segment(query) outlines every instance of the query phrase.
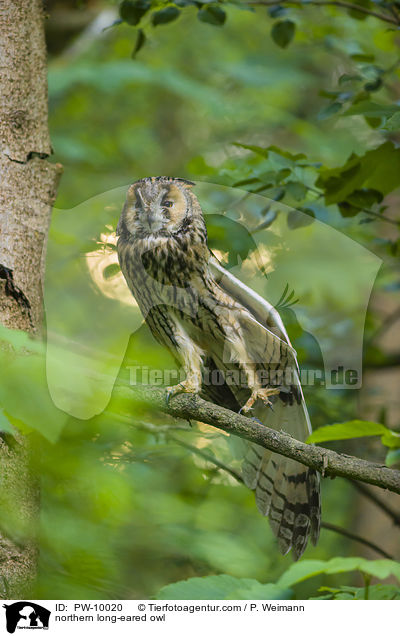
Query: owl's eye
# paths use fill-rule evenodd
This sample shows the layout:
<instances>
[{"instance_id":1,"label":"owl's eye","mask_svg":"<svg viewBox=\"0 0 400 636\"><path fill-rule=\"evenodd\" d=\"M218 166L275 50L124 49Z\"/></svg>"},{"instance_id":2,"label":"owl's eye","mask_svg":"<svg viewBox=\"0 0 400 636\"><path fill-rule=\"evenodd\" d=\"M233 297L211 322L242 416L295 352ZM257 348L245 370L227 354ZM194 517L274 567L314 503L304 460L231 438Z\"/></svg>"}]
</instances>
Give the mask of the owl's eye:
<instances>
[{"instance_id":1,"label":"owl's eye","mask_svg":"<svg viewBox=\"0 0 400 636\"><path fill-rule=\"evenodd\" d=\"M166 201L164 202L163 203L163 207L170 208L173 206L173 202L171 201Z\"/></svg>"}]
</instances>

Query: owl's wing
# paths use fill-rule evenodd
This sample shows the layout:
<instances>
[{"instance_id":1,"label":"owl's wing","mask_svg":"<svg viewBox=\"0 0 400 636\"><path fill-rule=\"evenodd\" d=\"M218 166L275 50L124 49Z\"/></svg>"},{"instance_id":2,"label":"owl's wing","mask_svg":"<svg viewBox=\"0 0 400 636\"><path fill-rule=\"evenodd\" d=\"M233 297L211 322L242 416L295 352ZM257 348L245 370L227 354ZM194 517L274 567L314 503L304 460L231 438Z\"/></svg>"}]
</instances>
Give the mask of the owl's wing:
<instances>
[{"instance_id":1,"label":"owl's wing","mask_svg":"<svg viewBox=\"0 0 400 636\"><path fill-rule=\"evenodd\" d=\"M309 535L314 545L318 540L320 525L320 495L319 474L297 462L271 452L257 445L248 443L243 464L243 477L246 485L255 491L257 505L261 513L268 516L273 532L278 538L278 545L284 555L291 549L294 559L298 559L305 550ZM276 342L283 342L285 346L280 345L281 359L275 366L288 368L291 372L289 385L283 386L280 394L271 398L273 411L258 401L253 411L254 415L267 426L276 430L283 430L299 440L304 441L311 432L311 425L300 382L296 355L279 314L273 306L229 272L212 256L209 263L214 277L220 288L231 297L244 306L250 314L248 324L243 325L246 341L250 356L261 351L265 358L266 366L270 363L268 353ZM238 397L234 387L230 387L237 401Z\"/></svg>"},{"instance_id":2,"label":"owl's wing","mask_svg":"<svg viewBox=\"0 0 400 636\"><path fill-rule=\"evenodd\" d=\"M261 323L265 328L271 330L284 340L291 346L289 338L283 323L277 310L267 301L237 278L222 266L218 260L212 253L209 261L209 265L215 279L223 290L247 308L257 321Z\"/></svg>"}]
</instances>

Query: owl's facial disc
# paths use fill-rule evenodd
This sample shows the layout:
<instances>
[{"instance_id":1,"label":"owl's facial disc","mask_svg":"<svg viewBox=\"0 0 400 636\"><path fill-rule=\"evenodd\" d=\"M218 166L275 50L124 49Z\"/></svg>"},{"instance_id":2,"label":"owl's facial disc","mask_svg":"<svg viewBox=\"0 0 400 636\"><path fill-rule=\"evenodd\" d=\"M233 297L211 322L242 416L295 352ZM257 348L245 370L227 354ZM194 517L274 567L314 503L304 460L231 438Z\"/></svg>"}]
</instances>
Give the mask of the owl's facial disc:
<instances>
[{"instance_id":1,"label":"owl's facial disc","mask_svg":"<svg viewBox=\"0 0 400 636\"><path fill-rule=\"evenodd\" d=\"M141 184L131 186L128 191L125 222L128 230L133 235L137 234L149 236L154 235L168 236L178 232L186 215L187 203L185 194L178 186L172 183L161 184L157 183Z\"/></svg>"}]
</instances>

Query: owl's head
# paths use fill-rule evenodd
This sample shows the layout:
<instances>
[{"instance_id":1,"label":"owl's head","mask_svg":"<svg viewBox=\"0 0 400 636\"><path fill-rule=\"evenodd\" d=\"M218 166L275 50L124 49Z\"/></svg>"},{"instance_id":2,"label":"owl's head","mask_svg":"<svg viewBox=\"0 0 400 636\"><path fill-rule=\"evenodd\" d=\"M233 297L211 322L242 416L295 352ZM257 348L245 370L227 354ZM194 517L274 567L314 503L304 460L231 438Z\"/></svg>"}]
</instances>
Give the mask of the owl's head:
<instances>
[{"instance_id":1,"label":"owl's head","mask_svg":"<svg viewBox=\"0 0 400 636\"><path fill-rule=\"evenodd\" d=\"M125 204L117 228L117 234L129 238L172 237L184 233L188 230L194 219L200 219L204 225L199 203L190 188L195 184L184 179L168 177L150 177L139 180L129 187Z\"/></svg>"}]
</instances>

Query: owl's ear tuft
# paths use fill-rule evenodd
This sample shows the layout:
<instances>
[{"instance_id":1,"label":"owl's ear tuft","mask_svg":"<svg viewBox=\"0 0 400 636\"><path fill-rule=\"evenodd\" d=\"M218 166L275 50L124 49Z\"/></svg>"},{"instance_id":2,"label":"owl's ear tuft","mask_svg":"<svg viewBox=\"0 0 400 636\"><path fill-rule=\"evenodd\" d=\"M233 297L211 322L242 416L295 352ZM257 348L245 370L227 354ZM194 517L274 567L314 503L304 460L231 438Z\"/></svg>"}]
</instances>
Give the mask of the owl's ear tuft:
<instances>
[{"instance_id":1,"label":"owl's ear tuft","mask_svg":"<svg viewBox=\"0 0 400 636\"><path fill-rule=\"evenodd\" d=\"M173 179L183 185L185 187L190 188L196 185L194 182L181 178L175 178L177 179Z\"/></svg>"},{"instance_id":2,"label":"owl's ear tuft","mask_svg":"<svg viewBox=\"0 0 400 636\"><path fill-rule=\"evenodd\" d=\"M135 189L138 183L140 183L141 182L137 182L131 185L130 185L127 191L126 197L126 201L130 203L134 203L136 200L136 196Z\"/></svg>"}]
</instances>

